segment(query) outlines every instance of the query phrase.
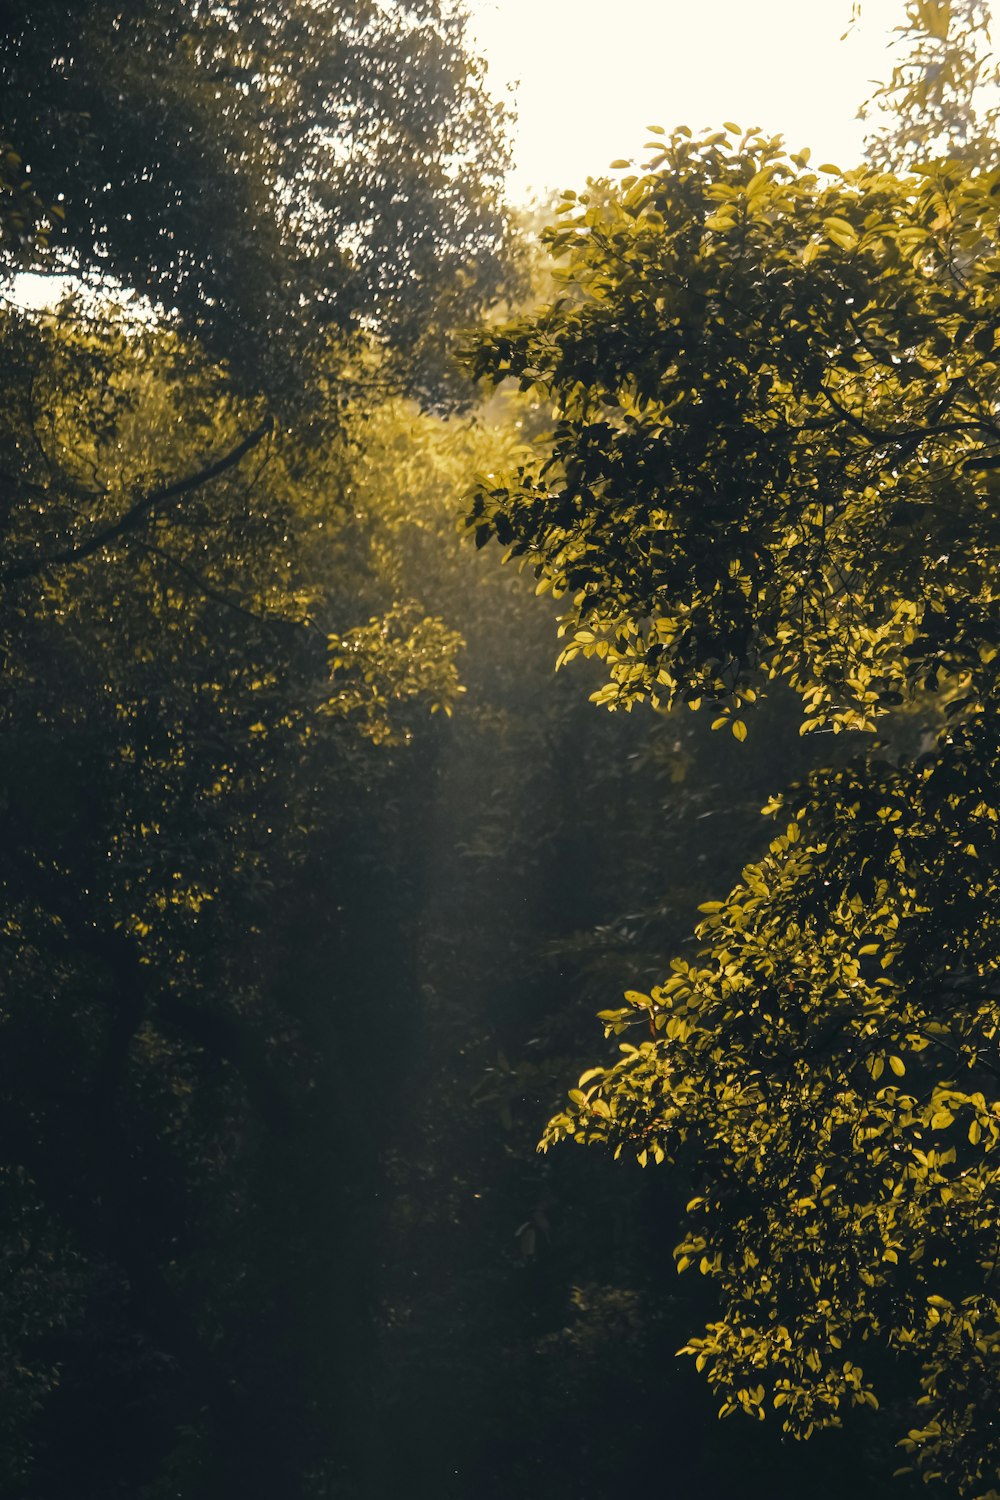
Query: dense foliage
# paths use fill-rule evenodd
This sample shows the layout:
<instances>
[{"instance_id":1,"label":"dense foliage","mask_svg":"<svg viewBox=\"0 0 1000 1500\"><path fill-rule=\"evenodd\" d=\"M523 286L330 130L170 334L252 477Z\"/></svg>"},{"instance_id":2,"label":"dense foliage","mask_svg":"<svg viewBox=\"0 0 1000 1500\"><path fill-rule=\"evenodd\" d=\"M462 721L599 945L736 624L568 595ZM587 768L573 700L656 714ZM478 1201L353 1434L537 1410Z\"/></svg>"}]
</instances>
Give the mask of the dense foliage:
<instances>
[{"instance_id":1,"label":"dense foliage","mask_svg":"<svg viewBox=\"0 0 1000 1500\"><path fill-rule=\"evenodd\" d=\"M21 1500L357 1500L599 1496L630 1487L716 1494L881 1495L899 1432L938 1494L992 1495L995 1358L996 948L997 598L994 574L997 181L973 150L921 174L820 171L757 138L675 136L643 173L565 200L554 289L501 196L503 125L455 2L14 0L0 16L0 1131L0 1494ZM546 307L485 338L475 359L501 389L477 401L449 352L469 320L524 293L526 266ZM887 91L900 130L936 77L944 123L963 72L930 76L938 8L914 4L918 59ZM545 1135L612 1144L608 1159L534 1149L539 1126L588 1060L581 996L624 1049L587 1071ZM478 472L475 541L497 537L539 575L533 582L471 547L461 522ZM978 48L979 7L945 6L945 47ZM727 1410L776 1408L784 1421L715 1432L719 1393ZM28 268L66 293L32 312L17 276ZM664 1281L664 1244L707 1274ZM559 615L571 672L552 678L550 635ZM733 890L702 909L701 952L682 946L703 896ZM762 859L758 807L783 816Z\"/></svg>"},{"instance_id":2,"label":"dense foliage","mask_svg":"<svg viewBox=\"0 0 1000 1500\"><path fill-rule=\"evenodd\" d=\"M0 571L3 1052L3 1485L7 1493L288 1495L364 1490L362 1455L371 1437L379 1187L413 999L407 833L395 816L413 727L458 701L458 633L387 573L388 525L358 478L364 424L355 393L398 386L443 392L442 342L511 272L497 194L504 149L455 10L423 5L389 19L381 8L51 5L3 10L4 132L19 148L4 151L0 253L9 296L0 324L4 403L0 426ZM14 274L26 267L72 279L74 298L36 315L20 309ZM346 1064L370 1039L366 989L383 990L382 1088Z\"/></svg>"},{"instance_id":3,"label":"dense foliage","mask_svg":"<svg viewBox=\"0 0 1000 1500\"><path fill-rule=\"evenodd\" d=\"M573 991L614 994L640 953L676 942L705 884L736 872L729 847L752 831L774 746L744 765L734 741L699 742L697 724L653 720L638 741L629 722L596 716L570 679L551 680L550 611L462 543L456 524L468 472L517 463L534 413L503 399L472 422L443 422L400 402L330 426L273 432L194 349L159 331L81 322L71 309L56 317L6 319L5 672L2 824L4 1048L0 1080L4 1129L4 1492L29 1496L385 1495L407 1482L416 1493L497 1496L535 1487L568 1497L615 1474L617 1434L583 1436L595 1401L611 1399L639 1467L657 1472L660 1440L643 1418L642 1396L657 1389L689 1433L678 1472L730 1482L743 1458L716 1453L706 1410L663 1357L677 1341L656 1289L656 1252L642 1225L675 1213L634 1178L609 1181L601 1193L533 1158L535 1130L580 1056ZM691 869L684 852L720 786L733 804L726 832ZM659 803L661 836L651 851L638 836Z\"/></svg>"},{"instance_id":4,"label":"dense foliage","mask_svg":"<svg viewBox=\"0 0 1000 1500\"><path fill-rule=\"evenodd\" d=\"M324 342L363 327L406 356L410 389L439 393L446 340L511 276L510 242L500 203L505 156L502 107L491 102L466 44L464 15L450 0L410 0L387 7L373 1L209 4L196 0L148 0L125 7L111 0L9 0L0 16L0 62L4 79L0 129L27 162L39 195L62 212L57 265L89 280L121 286L171 313L232 366L243 384L303 387L301 358Z\"/></svg>"},{"instance_id":5,"label":"dense foliage","mask_svg":"<svg viewBox=\"0 0 1000 1500\"><path fill-rule=\"evenodd\" d=\"M610 705L704 703L742 739L748 710L773 679L787 680L804 703L803 729L873 731L896 704L922 716L922 753L889 760L876 749L839 770L815 773L785 807L791 819L724 901L708 903L697 955L676 960L669 978L604 1015L608 1032L626 1036L619 1060L587 1071L546 1133L686 1167L695 1187L676 1261L716 1279L720 1314L686 1347L724 1395L722 1411L778 1409L785 1429L806 1435L884 1390L916 1401L903 1441L917 1465L953 1493L994 1496L999 1455L988 1412L1000 1345L994 1155L1000 1135L996 996L997 663L1000 628L996 583L997 175L942 163L910 178L819 169L757 137L675 135L642 172L567 208L549 243L562 258L563 295L547 310L482 342L477 370L541 385L559 413L550 456L480 490L473 523L526 559L563 603L564 657L598 656L611 678L594 696Z\"/></svg>"}]
</instances>

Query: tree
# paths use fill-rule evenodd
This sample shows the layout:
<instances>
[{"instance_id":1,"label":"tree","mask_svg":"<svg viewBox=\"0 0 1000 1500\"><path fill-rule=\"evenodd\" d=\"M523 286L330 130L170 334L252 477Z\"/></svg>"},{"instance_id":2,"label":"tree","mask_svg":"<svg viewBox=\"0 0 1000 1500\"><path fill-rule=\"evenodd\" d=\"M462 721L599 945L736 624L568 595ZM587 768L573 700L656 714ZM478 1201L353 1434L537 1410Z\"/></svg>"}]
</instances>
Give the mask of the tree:
<instances>
[{"instance_id":1,"label":"tree","mask_svg":"<svg viewBox=\"0 0 1000 1500\"><path fill-rule=\"evenodd\" d=\"M363 530L344 494L350 467L334 412L322 444L313 413L304 433L266 430L257 400L241 400L198 350L160 329L9 314L3 322L3 548L0 797L4 1058L0 1078L13 1292L4 1299L9 1383L22 1424L9 1466L37 1459L26 1483L62 1489L60 1462L70 1461L84 1487L160 1483L293 1496L318 1464L350 1470L353 1436L331 1435L329 1413L363 1401L372 1309L370 1201L377 1196L381 1130L364 1119L355 1088L332 1080L357 1042L355 996L362 972L376 985L404 972L405 944L382 935L378 959L370 953L371 922L393 906L392 759L376 741L401 744L456 693L456 634L410 601L392 611L367 556ZM136 1418L132 1439L107 1442L108 1403L126 1389ZM366 1085L375 1120L387 1101ZM306 977L308 951L324 979ZM62 1441L44 1441L51 1420Z\"/></svg>"},{"instance_id":2,"label":"tree","mask_svg":"<svg viewBox=\"0 0 1000 1500\"><path fill-rule=\"evenodd\" d=\"M349 1494L363 1485L374 1343L379 1189L415 997L410 958L409 829L397 811L412 744L457 702L459 634L422 606L415 582L398 593L354 496L363 414L389 388L450 402L457 388L448 352L454 329L516 280L501 205L504 112L487 98L457 4L227 4L52 2L3 8L0 200L0 276L32 269L69 278L77 294L53 313L19 313L16 286L0 327L5 406L0 421L0 825L0 968L4 978L2 1379L8 1396L1 1465L20 1494ZM377 1079L344 1064L372 1039L365 989L380 991L386 1032Z\"/></svg>"},{"instance_id":3,"label":"tree","mask_svg":"<svg viewBox=\"0 0 1000 1500\"><path fill-rule=\"evenodd\" d=\"M510 285L510 242L502 211L504 111L484 91L481 67L469 56L462 8L448 0L411 0L387 9L371 0L262 5L248 0L210 6L198 0L149 0L124 8L115 0L11 0L0 22L0 54L5 82L0 129L26 159L39 195L64 215L53 246L59 268L89 283L122 288L149 300L228 362L244 386L303 385L302 357L362 330L405 355L408 390L439 394L449 375L443 359L450 333Z\"/></svg>"},{"instance_id":4,"label":"tree","mask_svg":"<svg viewBox=\"0 0 1000 1500\"><path fill-rule=\"evenodd\" d=\"M486 336L473 358L477 374L539 387L556 408L551 446L511 475L480 487L471 521L481 542L495 536L562 601L563 659L597 657L609 679L593 696L610 707L705 705L740 739L767 684L784 679L802 698L805 730L874 735L892 712L910 722L920 752L890 759L877 743L839 769L816 773L786 800L791 818L725 901L709 903L697 952L675 960L667 980L603 1013L607 1033L622 1037L620 1057L587 1071L545 1133L544 1146L569 1138L690 1171L693 1192L676 1261L715 1280L720 1315L685 1347L723 1393L722 1412L778 1410L785 1429L803 1436L888 1393L902 1412L910 1461L953 1494L995 1497L1000 1453L989 1416L1000 1348L994 1159L1000 1132L995 974L1000 910L994 843L998 814L996 498L997 175L944 164L903 179L865 167L844 175L783 154L779 142L720 133L696 141L679 131L644 168L567 205L548 241L562 261L563 295L547 310Z\"/></svg>"}]
</instances>

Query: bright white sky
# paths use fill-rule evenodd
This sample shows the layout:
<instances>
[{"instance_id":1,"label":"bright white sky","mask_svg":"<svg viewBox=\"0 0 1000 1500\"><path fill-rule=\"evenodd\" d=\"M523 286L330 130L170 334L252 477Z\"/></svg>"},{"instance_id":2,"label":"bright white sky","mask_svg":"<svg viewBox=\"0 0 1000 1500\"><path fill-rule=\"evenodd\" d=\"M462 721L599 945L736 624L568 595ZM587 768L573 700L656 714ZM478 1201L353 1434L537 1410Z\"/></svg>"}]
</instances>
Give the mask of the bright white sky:
<instances>
[{"instance_id":1,"label":"bright white sky","mask_svg":"<svg viewBox=\"0 0 1000 1500\"><path fill-rule=\"evenodd\" d=\"M510 185L515 199L552 189L580 188L588 175L601 175L612 160L641 154L649 124L720 127L724 120L784 135L791 151L809 146L816 162L830 161L846 169L860 160L864 126L854 118L873 81L887 79L892 69L891 34L903 19L904 0L862 0L860 20L842 42L851 20L852 0L468 0L479 50L488 62L490 90L502 98L511 84L519 115L514 144L516 169Z\"/></svg>"}]
</instances>

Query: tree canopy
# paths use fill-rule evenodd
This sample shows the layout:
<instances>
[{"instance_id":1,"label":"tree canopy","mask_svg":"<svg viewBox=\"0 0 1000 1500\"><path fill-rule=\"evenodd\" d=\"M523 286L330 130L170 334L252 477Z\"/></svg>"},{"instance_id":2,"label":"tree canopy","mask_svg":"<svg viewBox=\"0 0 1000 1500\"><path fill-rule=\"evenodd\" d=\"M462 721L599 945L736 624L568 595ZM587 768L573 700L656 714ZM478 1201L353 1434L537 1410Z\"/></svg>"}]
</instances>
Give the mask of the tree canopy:
<instances>
[{"instance_id":1,"label":"tree canopy","mask_svg":"<svg viewBox=\"0 0 1000 1500\"><path fill-rule=\"evenodd\" d=\"M0 56L5 81L0 130L23 157L41 199L60 208L62 228L53 241L58 267L89 280L104 278L176 316L187 333L197 333L249 383L302 378L302 356L359 328L407 354L411 391L440 388L443 342L510 281L510 241L502 210L504 111L485 92L481 71L468 54L463 9L446 0L367 3L205 4L198 0L148 0L124 8L114 0L11 0L0 20Z\"/></svg>"},{"instance_id":2,"label":"tree canopy","mask_svg":"<svg viewBox=\"0 0 1000 1500\"><path fill-rule=\"evenodd\" d=\"M912 171L818 169L752 133L658 136L646 167L563 202L549 302L481 339L475 369L504 388L473 398L448 353L464 323L515 292L535 253L501 203L505 112L489 99L458 2L15 0L0 16L0 380L0 1492L25 1500L361 1500L599 1494L664 1484L663 1422L677 1430L670 1476L680 1490L881 1494L892 1463L877 1435L882 1419L942 1495L995 1496L996 1222L996 744L997 176L965 154ZM461 533L469 475L484 472L470 528L534 568L538 592ZM584 1069L544 1139L601 1143L609 1159L534 1149L539 1124ZM582 993L619 1047L590 1067L577 1016ZM21 306L25 268L69 287L59 305ZM716 1441L722 1409L779 1415ZM760 856L758 807L780 782L771 846ZM550 635L558 616L570 672L552 681ZM692 1275L663 1283L664 1243ZM955 0L948 26L981 16Z\"/></svg>"},{"instance_id":3,"label":"tree canopy","mask_svg":"<svg viewBox=\"0 0 1000 1500\"><path fill-rule=\"evenodd\" d=\"M398 799L399 757L458 702L460 632L421 601L418 578L390 573L392 528L363 497L364 422L389 389L448 398L447 341L513 275L500 199L502 121L465 46L460 6L146 4L129 8L96 2L4 7L0 224L2 413L0 417L0 968L3 978L0 1355L5 1392L0 1481L9 1493L316 1494L362 1486L376 1344L378 1196L414 991ZM386 990L382 1084L343 1064L367 1040L363 985ZM24 268L69 278L73 293L56 307L24 310L14 278Z\"/></svg>"},{"instance_id":4,"label":"tree canopy","mask_svg":"<svg viewBox=\"0 0 1000 1500\"><path fill-rule=\"evenodd\" d=\"M742 740L752 707L776 678L800 695L804 730L877 732L892 711L913 725L919 753L894 757L877 743L769 806L784 816L775 839L725 900L707 903L696 952L676 959L666 980L602 1015L622 1054L585 1072L543 1140L591 1142L691 1173L686 1232L674 1251L679 1269L698 1268L717 1283L720 1315L685 1346L723 1395L722 1412L776 1410L786 1430L804 1435L891 1391L911 1461L954 1494L995 1497L999 1456L988 1412L1000 1348L995 1152L1000 1135L996 885L998 597L996 587L998 175L943 162L909 177L811 166L770 140L727 132L695 140L683 131L659 144L645 169L564 205L563 223L548 234L563 286L550 308L484 338L474 358L478 374L539 386L556 410L552 448L537 462L480 487L471 524L522 558L562 602L563 658L598 657L610 679L593 696L610 707L704 705Z\"/></svg>"}]
</instances>

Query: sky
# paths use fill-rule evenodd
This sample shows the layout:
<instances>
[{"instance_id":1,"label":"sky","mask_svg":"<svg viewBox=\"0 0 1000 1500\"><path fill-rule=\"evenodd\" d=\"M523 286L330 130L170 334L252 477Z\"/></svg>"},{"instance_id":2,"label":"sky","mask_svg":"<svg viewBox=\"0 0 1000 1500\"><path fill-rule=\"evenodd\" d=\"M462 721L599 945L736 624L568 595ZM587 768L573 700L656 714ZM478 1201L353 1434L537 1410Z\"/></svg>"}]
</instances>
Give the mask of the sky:
<instances>
[{"instance_id":1,"label":"sky","mask_svg":"<svg viewBox=\"0 0 1000 1500\"><path fill-rule=\"evenodd\" d=\"M600 175L614 159L641 155L649 124L721 127L724 120L784 135L791 151L809 146L815 160L847 168L859 162L865 126L855 118L859 104L872 93L872 80L886 80L892 69L891 36L903 17L904 0L861 0L860 18L851 30L852 0L468 0L474 36L487 63L489 88L499 97L513 98L519 114L514 139L515 170L509 186L515 200L557 189L581 187L588 175Z\"/></svg>"}]
</instances>

